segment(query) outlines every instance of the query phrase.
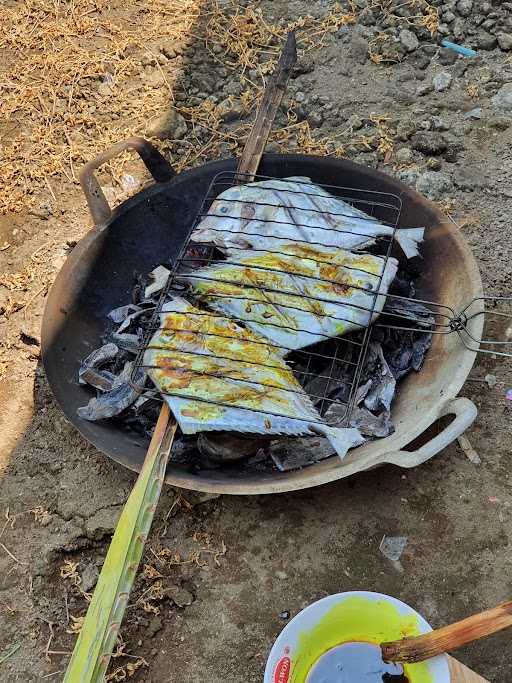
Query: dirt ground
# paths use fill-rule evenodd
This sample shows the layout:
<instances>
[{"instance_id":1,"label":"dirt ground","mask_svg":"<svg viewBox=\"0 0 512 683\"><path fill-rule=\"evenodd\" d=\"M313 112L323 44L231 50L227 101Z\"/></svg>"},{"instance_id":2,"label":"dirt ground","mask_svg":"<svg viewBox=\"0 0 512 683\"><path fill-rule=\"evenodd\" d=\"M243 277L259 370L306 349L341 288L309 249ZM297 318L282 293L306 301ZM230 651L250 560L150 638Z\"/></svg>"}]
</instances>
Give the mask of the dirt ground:
<instances>
[{"instance_id":1,"label":"dirt ground","mask_svg":"<svg viewBox=\"0 0 512 683\"><path fill-rule=\"evenodd\" d=\"M511 294L512 132L512 70L511 3L411 2L411 15L393 17L389 3L360 1L337 8L324 0L276 0L250 5L260 16L235 3L77 0L73 3L9 0L2 8L0 36L2 193L0 224L0 682L61 680L120 510L134 482L134 475L110 462L74 430L53 398L39 359L40 326L48 288L72 247L92 226L74 171L108 144L132 133L160 135L160 147L176 167L195 166L203 159L232 154L242 147L257 89L286 26L309 14L298 28L300 59L270 148L343 155L396 175L440 203L474 249L488 295ZM186 681L260 682L270 645L290 617L322 595L356 589L383 591L412 604L435 627L509 599L512 592L512 496L510 470L512 362L482 354L461 394L475 401L480 413L467 435L481 462L471 462L456 443L413 472L387 467L318 489L269 497L212 497L165 489L107 679L176 683ZM512 680L509 650L510 634L501 634L462 649L457 657L494 683ZM100 175L110 200L117 203L147 179L131 157ZM400 565L389 562L378 549L383 534L409 537ZM455 58L438 43L453 32L478 51L478 58ZM47 101L44 78L56 88L74 87ZM437 33L415 16L430 17L429 6L439 18ZM59 82L59 61L76 56ZM44 70L35 60L44 55Z\"/></svg>"}]
</instances>

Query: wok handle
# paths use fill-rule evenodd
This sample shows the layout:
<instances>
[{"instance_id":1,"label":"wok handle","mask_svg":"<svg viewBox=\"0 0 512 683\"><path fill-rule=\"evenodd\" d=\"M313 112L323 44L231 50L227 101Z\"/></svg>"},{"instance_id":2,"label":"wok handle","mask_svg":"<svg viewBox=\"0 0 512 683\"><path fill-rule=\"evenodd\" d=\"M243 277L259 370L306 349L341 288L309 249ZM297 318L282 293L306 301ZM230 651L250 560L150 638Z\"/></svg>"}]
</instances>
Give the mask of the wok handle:
<instances>
[{"instance_id":1,"label":"wok handle","mask_svg":"<svg viewBox=\"0 0 512 683\"><path fill-rule=\"evenodd\" d=\"M127 150L135 150L156 182L166 182L174 176L175 172L169 163L151 143L140 137L131 137L114 145L86 164L80 174L80 183L86 198L89 209L95 225L106 223L112 215L112 210L93 172L106 162Z\"/></svg>"},{"instance_id":2,"label":"wok handle","mask_svg":"<svg viewBox=\"0 0 512 683\"><path fill-rule=\"evenodd\" d=\"M474 421L477 415L477 408L471 399L460 397L448 401L440 408L438 418L451 414L455 416L451 423L432 439L415 451L400 450L388 453L381 460L404 468L412 468L424 463L446 447L463 433Z\"/></svg>"}]
</instances>

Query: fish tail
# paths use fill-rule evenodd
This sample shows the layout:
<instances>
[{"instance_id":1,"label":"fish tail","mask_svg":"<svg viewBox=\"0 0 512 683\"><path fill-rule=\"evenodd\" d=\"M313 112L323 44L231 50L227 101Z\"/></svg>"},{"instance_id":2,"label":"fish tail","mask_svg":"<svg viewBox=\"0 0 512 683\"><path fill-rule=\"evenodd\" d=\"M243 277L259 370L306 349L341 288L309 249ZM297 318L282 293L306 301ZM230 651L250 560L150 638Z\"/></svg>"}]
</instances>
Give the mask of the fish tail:
<instances>
[{"instance_id":1,"label":"fish tail","mask_svg":"<svg viewBox=\"0 0 512 683\"><path fill-rule=\"evenodd\" d=\"M411 258L419 255L418 244L423 241L424 235L424 228L410 228L406 229L398 229L395 233L395 237L397 241L407 258Z\"/></svg>"},{"instance_id":2,"label":"fish tail","mask_svg":"<svg viewBox=\"0 0 512 683\"><path fill-rule=\"evenodd\" d=\"M359 430L355 428L346 428L332 427L325 425L315 425L309 428L315 432L325 436L334 448L342 461L349 449L361 445L365 440Z\"/></svg>"}]
</instances>

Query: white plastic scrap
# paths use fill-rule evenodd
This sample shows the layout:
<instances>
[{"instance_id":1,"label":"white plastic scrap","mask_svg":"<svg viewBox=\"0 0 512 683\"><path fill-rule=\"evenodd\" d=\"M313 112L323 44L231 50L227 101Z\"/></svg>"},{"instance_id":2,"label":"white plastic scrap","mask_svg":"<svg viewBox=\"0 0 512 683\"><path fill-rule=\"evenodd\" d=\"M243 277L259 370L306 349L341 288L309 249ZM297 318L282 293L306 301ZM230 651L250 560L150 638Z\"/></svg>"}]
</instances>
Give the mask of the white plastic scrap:
<instances>
[{"instance_id":1,"label":"white plastic scrap","mask_svg":"<svg viewBox=\"0 0 512 683\"><path fill-rule=\"evenodd\" d=\"M393 537L384 535L380 544L379 549L386 558L394 562L398 562L399 561L408 542L408 537L398 536Z\"/></svg>"},{"instance_id":2,"label":"white plastic scrap","mask_svg":"<svg viewBox=\"0 0 512 683\"><path fill-rule=\"evenodd\" d=\"M160 265L153 270L150 274L152 281L145 289L145 298L147 299L159 292L166 286L168 279L170 275L170 271L166 268L164 266Z\"/></svg>"}]
</instances>

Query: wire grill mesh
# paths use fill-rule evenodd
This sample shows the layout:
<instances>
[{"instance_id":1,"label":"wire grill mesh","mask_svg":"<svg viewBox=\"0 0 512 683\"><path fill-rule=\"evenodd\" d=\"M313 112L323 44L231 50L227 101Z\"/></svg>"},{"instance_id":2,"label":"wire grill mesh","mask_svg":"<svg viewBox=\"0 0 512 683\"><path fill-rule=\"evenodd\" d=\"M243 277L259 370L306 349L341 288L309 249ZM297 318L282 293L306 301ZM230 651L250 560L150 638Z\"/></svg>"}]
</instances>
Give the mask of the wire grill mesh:
<instances>
[{"instance_id":1,"label":"wire grill mesh","mask_svg":"<svg viewBox=\"0 0 512 683\"><path fill-rule=\"evenodd\" d=\"M354 402L366 352L370 338L370 325L378 300L384 272L393 248L395 232L399 223L402 206L400 197L386 193L331 185L311 185L308 192L312 201L318 196L318 187L362 211L369 218L389 228L389 234L383 235L374 256L383 262L378 274L359 269L373 283L371 292L364 288L365 304L349 304L348 308L359 308L367 320L358 326L358 331L343 337L335 337L325 334L324 339L306 348L294 349L262 337L260 343L286 355L287 362L295 377L313 401L322 416L331 405L338 404L337 416L339 420L347 419ZM229 199L223 199L222 214L211 210L212 203L222 192L243 180L239 174L225 172L216 176L211 183L178 257L174 263L168 281L160 296L144 340L135 362L133 377L138 370L152 368L144 363L144 353L156 331L160 329L160 316L164 303L174 296L183 296L198 306L191 288L184 285L181 275L186 271L188 278L194 278L194 269L205 267L222 261L223 256L215 246L192 239L195 229L207 215L218 219L217 232L234 233L234 222L241 219L236 212L236 202L232 202L233 212ZM317 228L323 234L323 241L304 240L304 244L329 248L334 244L324 237L328 232L325 227L326 213L318 211L318 226L314 226L315 209L306 210L301 207L299 200L304 188L304 182L287 181L289 189L281 193L283 214L292 216L295 210L308 212L308 233ZM271 297L285 294L298 300L296 305L288 303L286 308L304 310L304 298L295 291L284 291L265 284L257 284L250 288L240 288L243 301L249 305L263 292ZM363 223L363 219L349 215L352 225L351 234L360 234L362 239L369 237L367 232L357 230L358 223ZM274 245L271 249L252 249L251 252L283 256L284 252ZM222 320L225 316L206 307L203 299L203 311L192 315L215 316ZM286 233L287 224L297 226L290 217L289 224L282 220L276 220L276 233ZM249 222L248 234L257 235L259 219L253 217ZM244 361L218 355L217 360L225 360L228 370L231 362L240 366ZM218 381L236 384L240 380L226 372ZM266 176L255 176L254 181L270 181L269 190L276 179ZM172 391L169 395L190 399L189 394ZM251 202L261 207L278 205L271 202ZM276 245L286 242L286 237L275 236ZM215 403L206 397L195 397L198 402ZM245 316L239 322L242 327L252 320ZM267 270L270 275L277 275L274 269L257 268L262 271ZM282 324L269 321L267 325L280 328ZM270 385L254 381L263 390ZM237 266L236 256L230 258L231 265ZM325 303L322 297L310 297L320 303ZM306 329L292 329L296 332L309 333ZM281 270L278 275L292 274ZM317 279L329 285L329 280ZM185 329L180 326L180 331L195 332ZM263 325L267 324L259 318L258 322Z\"/></svg>"}]
</instances>

